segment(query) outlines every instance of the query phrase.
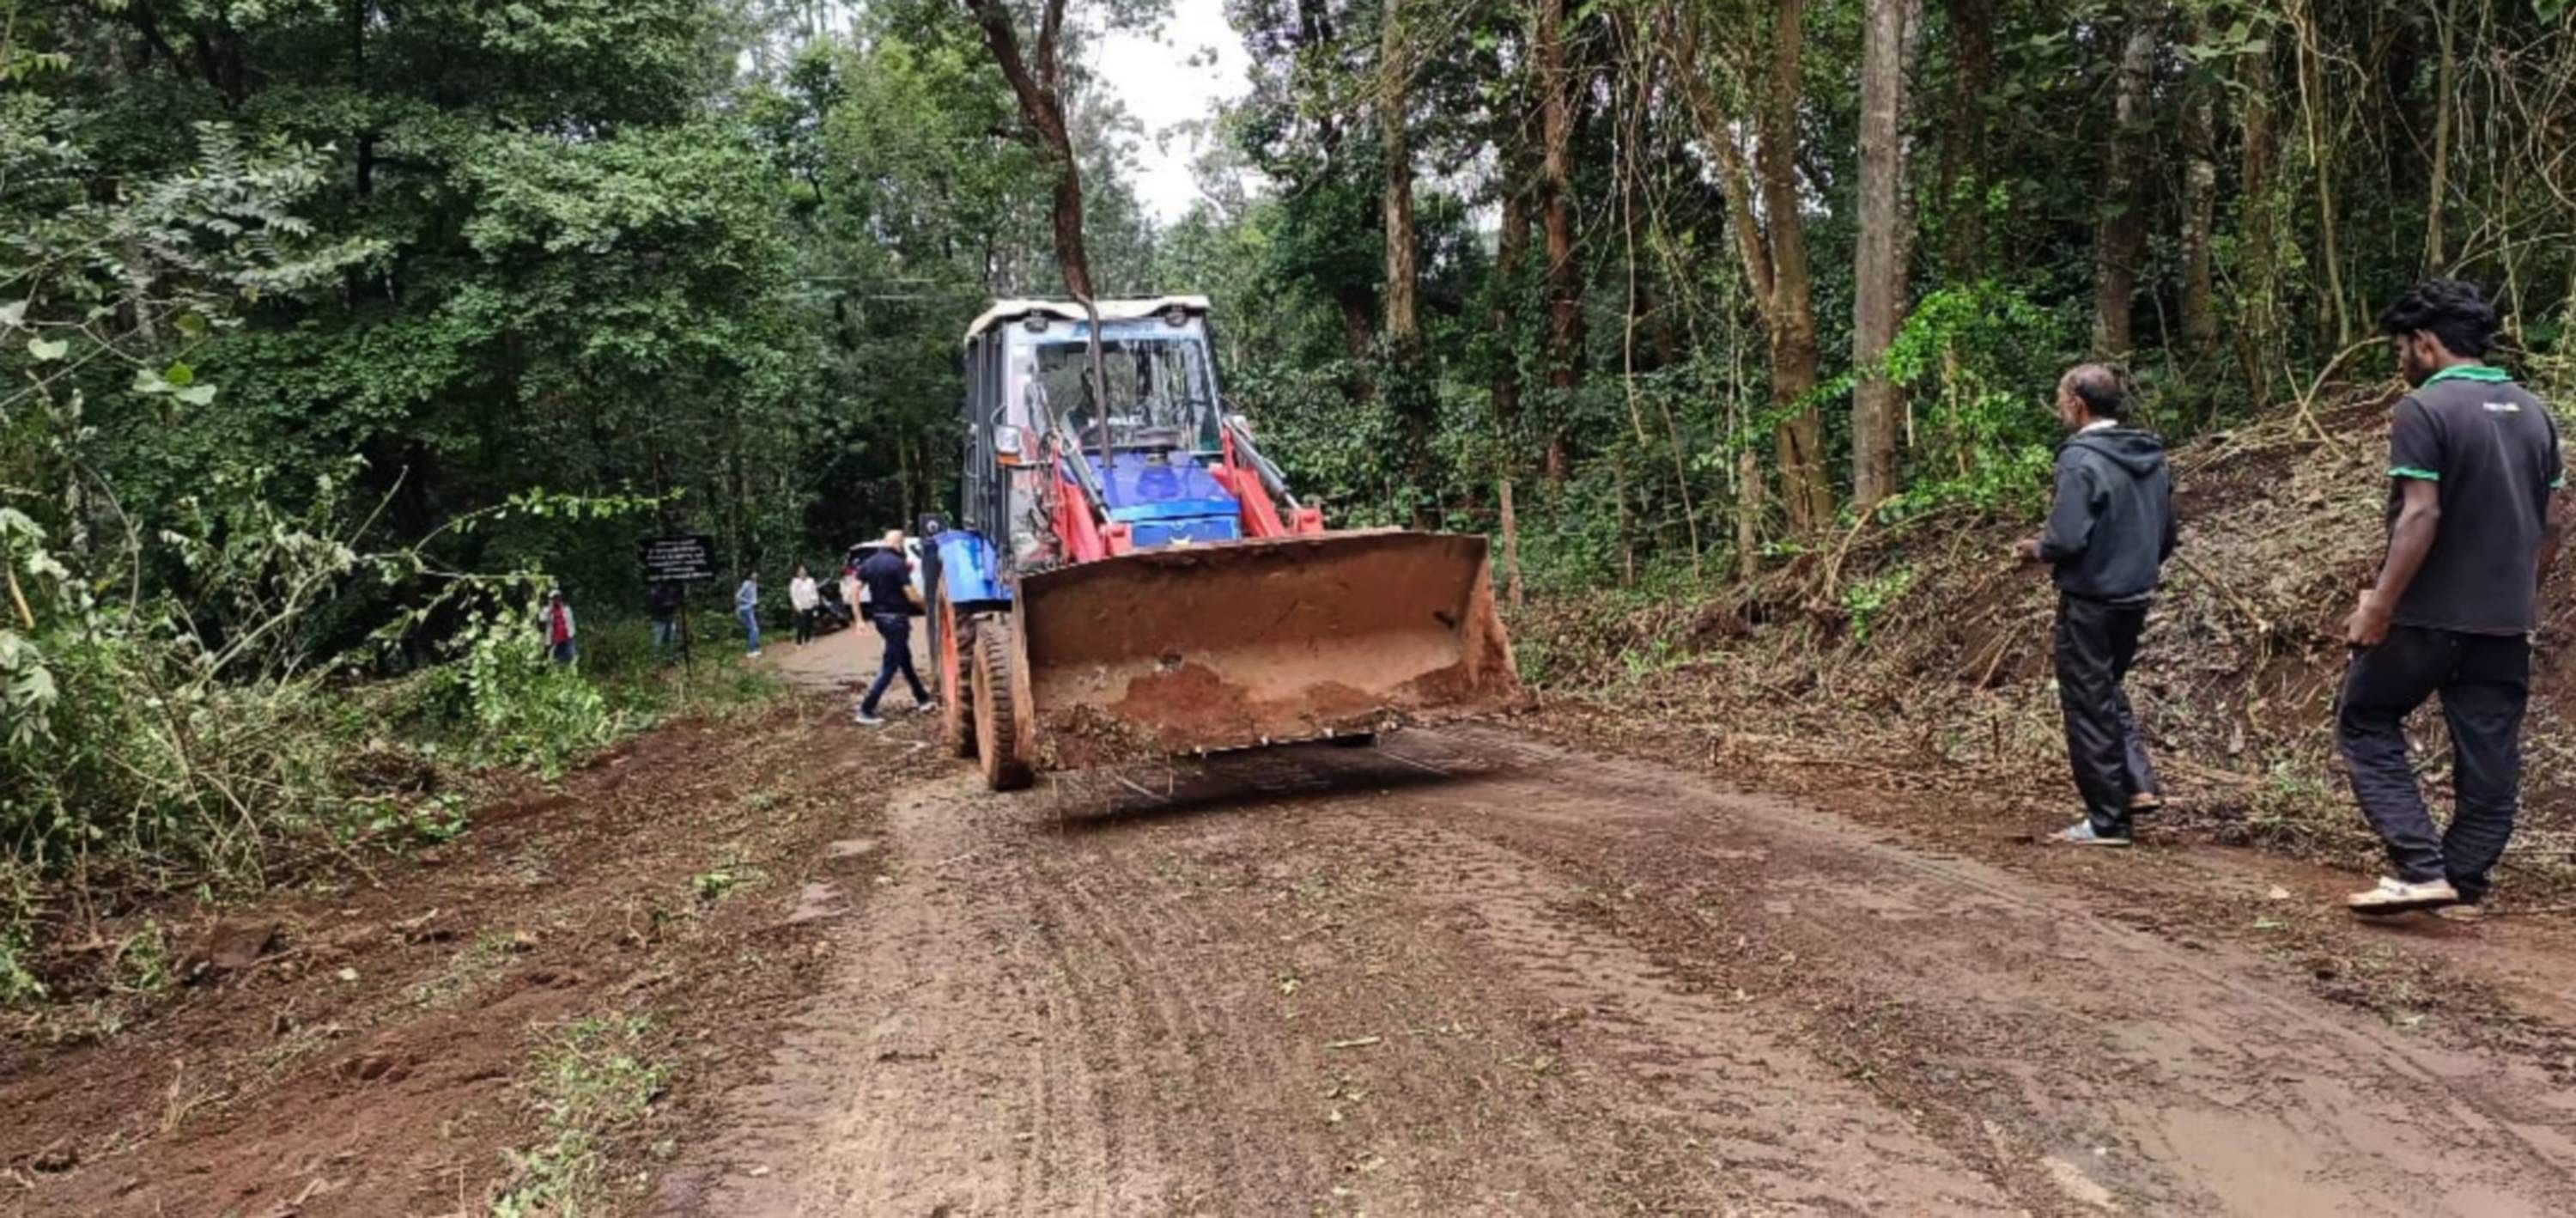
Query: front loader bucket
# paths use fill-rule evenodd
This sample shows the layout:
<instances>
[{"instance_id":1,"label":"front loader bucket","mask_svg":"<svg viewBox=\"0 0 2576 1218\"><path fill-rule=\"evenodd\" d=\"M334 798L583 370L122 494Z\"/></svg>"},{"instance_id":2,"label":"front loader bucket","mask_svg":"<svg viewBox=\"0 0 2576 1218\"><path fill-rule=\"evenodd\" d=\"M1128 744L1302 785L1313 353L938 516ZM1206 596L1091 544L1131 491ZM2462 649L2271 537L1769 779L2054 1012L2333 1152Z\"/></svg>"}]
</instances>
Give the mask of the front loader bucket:
<instances>
[{"instance_id":1,"label":"front loader bucket","mask_svg":"<svg viewBox=\"0 0 2576 1218\"><path fill-rule=\"evenodd\" d=\"M1433 719L1497 707L1519 692L1509 648L1492 596L1484 541L1481 537L1380 531L1324 534L1138 552L1023 577L1018 611L1037 726L1066 765L1095 759L1084 743L1106 739L1168 752L1209 751L1372 731L1392 721Z\"/></svg>"}]
</instances>

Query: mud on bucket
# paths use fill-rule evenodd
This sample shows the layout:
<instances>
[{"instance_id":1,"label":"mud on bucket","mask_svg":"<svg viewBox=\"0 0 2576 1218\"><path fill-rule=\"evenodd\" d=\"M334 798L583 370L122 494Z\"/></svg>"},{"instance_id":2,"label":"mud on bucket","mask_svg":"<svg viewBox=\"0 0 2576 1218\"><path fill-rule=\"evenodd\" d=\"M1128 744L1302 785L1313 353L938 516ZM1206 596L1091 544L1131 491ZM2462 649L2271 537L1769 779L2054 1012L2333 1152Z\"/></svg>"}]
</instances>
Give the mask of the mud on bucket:
<instances>
[{"instance_id":1,"label":"mud on bucket","mask_svg":"<svg viewBox=\"0 0 2576 1218\"><path fill-rule=\"evenodd\" d=\"M1373 730L1390 720L1426 721L1493 708L1518 694L1509 648L1494 605L1483 538L1389 530L1274 539L1141 552L1027 576L1021 581L1019 615L1040 736L1111 726L1140 744L1173 752L1228 749Z\"/></svg>"}]
</instances>

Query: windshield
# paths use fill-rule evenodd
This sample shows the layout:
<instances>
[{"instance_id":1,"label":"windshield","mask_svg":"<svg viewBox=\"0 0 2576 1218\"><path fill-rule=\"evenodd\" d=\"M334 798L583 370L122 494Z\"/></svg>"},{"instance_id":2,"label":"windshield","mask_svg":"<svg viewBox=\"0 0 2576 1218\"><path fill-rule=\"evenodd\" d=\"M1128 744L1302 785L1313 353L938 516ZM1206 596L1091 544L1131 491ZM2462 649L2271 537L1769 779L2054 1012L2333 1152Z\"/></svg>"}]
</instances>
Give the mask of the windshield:
<instances>
[{"instance_id":1,"label":"windshield","mask_svg":"<svg viewBox=\"0 0 2576 1218\"><path fill-rule=\"evenodd\" d=\"M1211 386L1205 345L1197 336L1104 338L1101 347L1112 444L1117 447L1178 448L1213 453L1219 446L1219 416ZM1077 338L1037 343L1028 401L1033 416L1049 411L1064 422L1082 446L1097 447L1101 416L1089 372L1089 344Z\"/></svg>"}]
</instances>

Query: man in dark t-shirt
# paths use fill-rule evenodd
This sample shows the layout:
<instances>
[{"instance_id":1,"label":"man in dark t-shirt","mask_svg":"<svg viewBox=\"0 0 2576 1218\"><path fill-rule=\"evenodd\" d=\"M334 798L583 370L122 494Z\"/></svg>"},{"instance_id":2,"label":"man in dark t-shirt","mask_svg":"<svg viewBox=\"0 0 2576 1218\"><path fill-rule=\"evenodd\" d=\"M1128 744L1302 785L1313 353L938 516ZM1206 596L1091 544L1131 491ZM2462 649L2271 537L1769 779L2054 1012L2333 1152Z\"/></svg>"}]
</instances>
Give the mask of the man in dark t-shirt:
<instances>
[{"instance_id":1,"label":"man in dark t-shirt","mask_svg":"<svg viewBox=\"0 0 2576 1218\"><path fill-rule=\"evenodd\" d=\"M2555 557L2567 516L2558 430L2546 406L2500 370L2481 363L2492 342L2497 315L2473 284L2436 279L2420 284L2382 315L2412 392L2399 401L2392 420L2387 552L2377 579L2364 593L2346 628L2353 653L2337 708L2337 737L2361 811L2386 844L2394 875L2347 901L2357 913L2382 914L2451 907L2472 916L2509 839L2518 803L2520 730L2528 695L2529 645L2538 589ZM2438 838L2407 754L2405 717L2438 691L2454 751L2455 811L2449 827Z\"/></svg>"},{"instance_id":2,"label":"man in dark t-shirt","mask_svg":"<svg viewBox=\"0 0 2576 1218\"><path fill-rule=\"evenodd\" d=\"M872 726L883 722L877 713L881 698L899 673L908 684L916 709L927 710L932 704L932 697L915 671L910 650L910 617L921 613L905 552L903 533L899 529L886 534L881 549L861 562L856 572L864 589L870 621L885 643L879 671L856 710L855 721Z\"/></svg>"}]
</instances>

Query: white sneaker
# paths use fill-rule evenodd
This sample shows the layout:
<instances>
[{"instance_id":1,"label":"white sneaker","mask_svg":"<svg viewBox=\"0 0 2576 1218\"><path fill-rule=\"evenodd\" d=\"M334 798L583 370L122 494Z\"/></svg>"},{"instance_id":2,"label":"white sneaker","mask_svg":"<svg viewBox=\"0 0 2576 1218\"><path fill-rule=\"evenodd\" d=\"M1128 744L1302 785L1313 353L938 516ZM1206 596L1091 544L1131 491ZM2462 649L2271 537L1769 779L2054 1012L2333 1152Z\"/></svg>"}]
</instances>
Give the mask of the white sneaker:
<instances>
[{"instance_id":1,"label":"white sneaker","mask_svg":"<svg viewBox=\"0 0 2576 1218\"><path fill-rule=\"evenodd\" d=\"M2110 836L2097 833L2088 819L2049 836L2046 840L2049 844L2090 847L2103 847L2124 848L2132 845L2132 838L2124 836Z\"/></svg>"},{"instance_id":2,"label":"white sneaker","mask_svg":"<svg viewBox=\"0 0 2576 1218\"><path fill-rule=\"evenodd\" d=\"M2373 889L2349 895L2346 906L2356 914L2373 916L2430 910L2459 904L2460 898L2448 880L2413 883L2383 877Z\"/></svg>"},{"instance_id":3,"label":"white sneaker","mask_svg":"<svg viewBox=\"0 0 2576 1218\"><path fill-rule=\"evenodd\" d=\"M855 710L852 720L857 724L864 726L879 726L885 723L884 718L869 713L863 710Z\"/></svg>"}]
</instances>

